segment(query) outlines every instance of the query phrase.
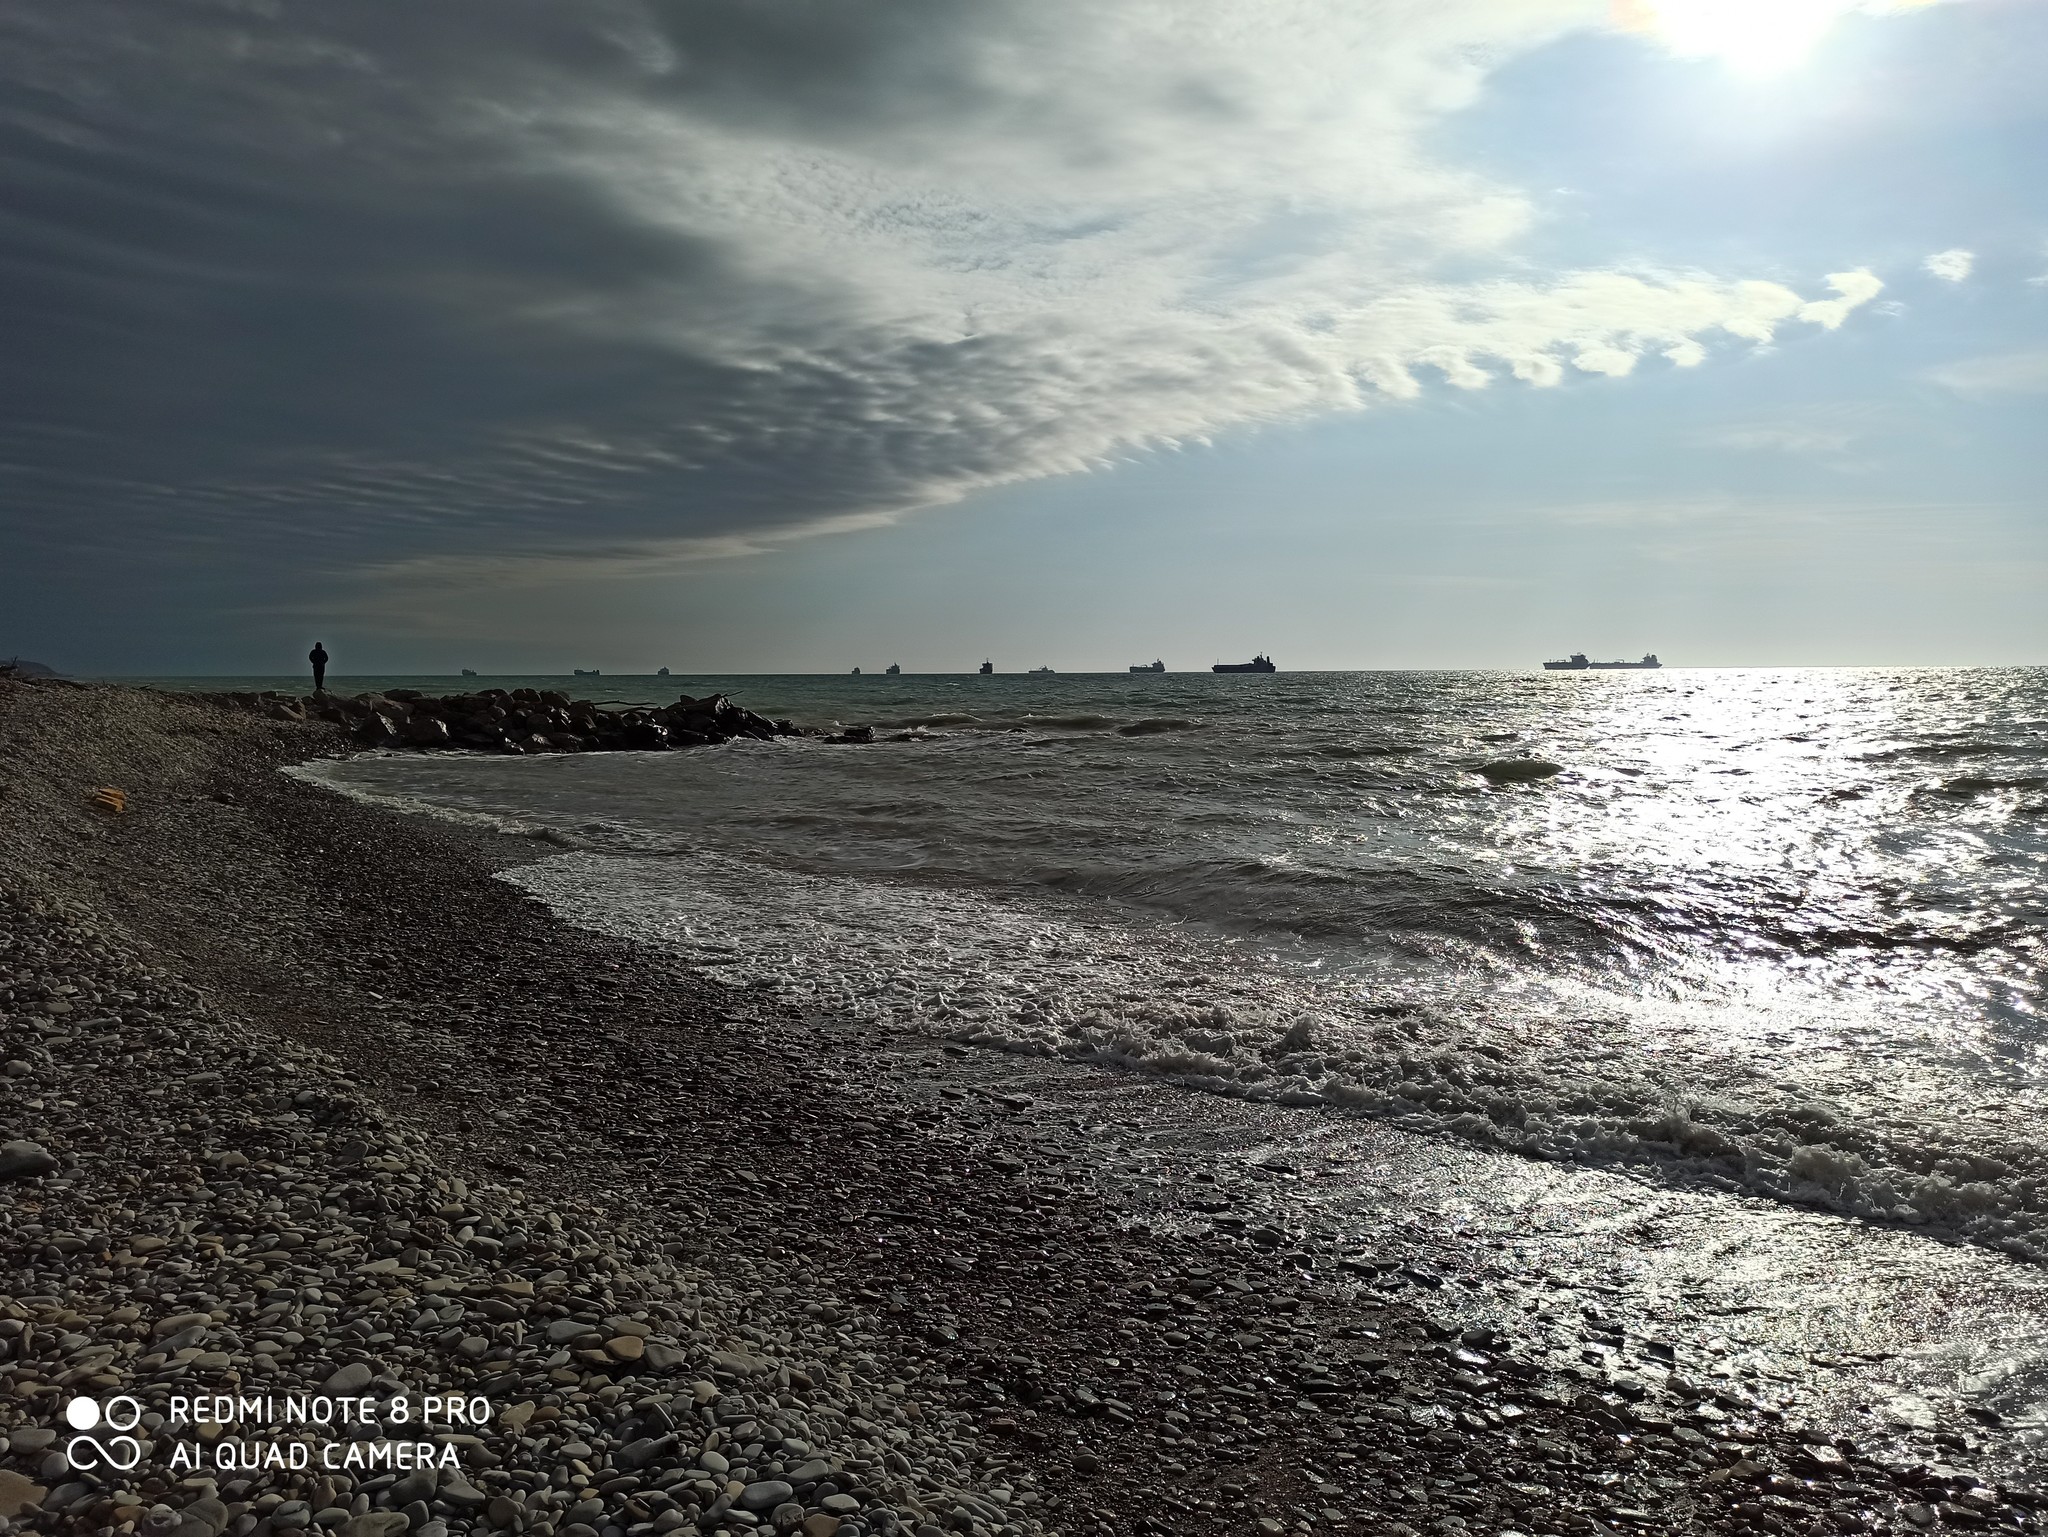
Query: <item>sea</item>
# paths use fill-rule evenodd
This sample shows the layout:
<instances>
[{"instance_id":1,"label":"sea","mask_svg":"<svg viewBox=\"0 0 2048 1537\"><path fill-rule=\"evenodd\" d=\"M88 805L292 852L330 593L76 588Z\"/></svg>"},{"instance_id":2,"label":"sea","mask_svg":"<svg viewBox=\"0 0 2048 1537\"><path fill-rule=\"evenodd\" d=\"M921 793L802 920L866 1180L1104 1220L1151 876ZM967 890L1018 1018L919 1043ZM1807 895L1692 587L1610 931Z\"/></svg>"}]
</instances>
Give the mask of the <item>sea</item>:
<instances>
[{"instance_id":1,"label":"sea","mask_svg":"<svg viewBox=\"0 0 2048 1537\"><path fill-rule=\"evenodd\" d=\"M758 713L816 727L873 726L865 746L801 737L674 752L544 756L372 753L308 771L350 795L544 838L557 852L508 875L574 921L658 945L776 1002L999 1051L1081 1062L1218 1096L1359 1117L1548 1164L1601 1168L1708 1192L1731 1192L2047 1260L2048 669L1666 669L1652 673L1430 672L334 679L336 689L538 687L616 703L723 693ZM160 686L280 687L281 679L183 679Z\"/></svg>"}]
</instances>

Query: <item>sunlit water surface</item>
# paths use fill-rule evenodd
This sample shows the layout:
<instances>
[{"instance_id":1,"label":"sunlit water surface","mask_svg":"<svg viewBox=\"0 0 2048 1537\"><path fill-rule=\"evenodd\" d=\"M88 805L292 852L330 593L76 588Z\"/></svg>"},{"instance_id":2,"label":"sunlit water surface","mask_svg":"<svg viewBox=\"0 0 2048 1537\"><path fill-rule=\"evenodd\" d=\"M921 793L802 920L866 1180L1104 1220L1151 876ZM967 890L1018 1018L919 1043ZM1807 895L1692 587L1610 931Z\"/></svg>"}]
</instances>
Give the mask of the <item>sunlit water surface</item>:
<instances>
[{"instance_id":1,"label":"sunlit water surface","mask_svg":"<svg viewBox=\"0 0 2048 1537\"><path fill-rule=\"evenodd\" d=\"M577 919L679 948L728 978L793 1000L1002 1048L1116 1064L1229 1095L1342 1108L1548 1159L1626 1165L1953 1235L2037 1257L2048 1253L2048 1157L2042 1153L2043 920L2048 894L2048 674L2040 670L1668 670L1642 675L1464 673L581 680L592 698L659 698L724 690L754 709L810 724L873 723L883 740L861 748L792 740L678 753L573 757L371 756L319 771L343 788L544 831L573 849L516 877ZM1497 784L1482 768L1528 758L1559 766L1554 776Z\"/></svg>"}]
</instances>

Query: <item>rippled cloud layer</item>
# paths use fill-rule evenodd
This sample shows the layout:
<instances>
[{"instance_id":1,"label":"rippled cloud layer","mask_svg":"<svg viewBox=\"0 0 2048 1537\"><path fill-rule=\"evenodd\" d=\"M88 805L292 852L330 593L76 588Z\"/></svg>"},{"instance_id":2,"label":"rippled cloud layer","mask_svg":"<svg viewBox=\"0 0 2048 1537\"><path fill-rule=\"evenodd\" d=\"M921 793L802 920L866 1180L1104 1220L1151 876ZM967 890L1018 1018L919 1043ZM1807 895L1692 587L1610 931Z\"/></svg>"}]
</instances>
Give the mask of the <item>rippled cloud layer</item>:
<instances>
[{"instance_id":1,"label":"rippled cloud layer","mask_svg":"<svg viewBox=\"0 0 2048 1537\"><path fill-rule=\"evenodd\" d=\"M313 569L429 572L450 557L601 562L728 551L881 517L1018 479L1086 469L1130 450L1432 390L1553 385L1570 376L1700 364L1793 327L1835 328L1882 286L1864 270L1814 275L1803 291L1738 273L1622 269L1538 273L1514 259L1534 212L1522 193L1432 156L1429 130L1472 101L1498 63L1612 17L1600 0L1159 4L598 0L572 7L506 0L395 8L346 0L66 0L12 8L0 24L0 315L11 343L0 415L0 484L19 545L141 546L241 560L284 549Z\"/></svg>"}]
</instances>

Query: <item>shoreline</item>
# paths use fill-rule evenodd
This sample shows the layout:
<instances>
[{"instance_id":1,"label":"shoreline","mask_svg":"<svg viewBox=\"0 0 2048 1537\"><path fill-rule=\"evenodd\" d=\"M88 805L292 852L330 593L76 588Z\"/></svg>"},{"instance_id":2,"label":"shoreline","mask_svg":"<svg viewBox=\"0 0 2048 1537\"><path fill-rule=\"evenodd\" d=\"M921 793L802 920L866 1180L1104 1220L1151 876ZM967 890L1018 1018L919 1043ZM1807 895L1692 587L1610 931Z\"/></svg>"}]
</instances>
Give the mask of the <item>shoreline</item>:
<instances>
[{"instance_id":1,"label":"shoreline","mask_svg":"<svg viewBox=\"0 0 2048 1537\"><path fill-rule=\"evenodd\" d=\"M11 1319L6 1469L39 1485L50 1448L13 1446L13 1431L59 1424L23 1380L105 1391L232 1372L323 1385L344 1373L424 1391L487 1383L497 1414L533 1402L518 1440L495 1428L469 1447L462 1488L305 1488L307 1521L357 1537L494 1529L570 1536L801 1529L809 1537L1167 1531L1738 1531L1951 1524L2031 1529L2032 1496L1879 1465L1858 1447L1764 1414L1659 1390L1631 1401L1516 1355L1513 1339L1451 1328L1416 1265L1298 1264L1301 1250L1153 1217L1059 1116L1115 1101L1119 1080L773 1010L659 953L563 924L495 874L553 849L360 805L276 770L344 747L341 732L138 691L0 683L0 878L8 888L9 974L83 979L9 984L0 1017L44 1109L11 1108L1 1130L73 1163L2 1187ZM295 1529L299 1511L250 1503L289 1476L262 1472L245 1488L151 1490L179 1519L82 1493L75 1508L28 1517L35 1529L259 1537ZM50 988L98 992L88 1029ZM128 791L120 817L85 803L98 783ZM194 1291L224 1304L163 1335ZM153 1368L151 1345L201 1332Z\"/></svg>"}]
</instances>

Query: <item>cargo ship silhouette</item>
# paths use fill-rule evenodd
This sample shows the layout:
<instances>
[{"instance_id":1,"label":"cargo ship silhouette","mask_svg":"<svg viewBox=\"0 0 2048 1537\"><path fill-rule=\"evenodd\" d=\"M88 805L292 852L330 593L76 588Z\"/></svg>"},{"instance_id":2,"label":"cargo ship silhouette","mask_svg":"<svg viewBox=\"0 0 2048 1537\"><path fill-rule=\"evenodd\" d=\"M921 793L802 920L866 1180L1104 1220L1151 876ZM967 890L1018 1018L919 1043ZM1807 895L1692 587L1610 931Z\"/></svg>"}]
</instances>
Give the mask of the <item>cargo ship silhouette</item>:
<instances>
[{"instance_id":1,"label":"cargo ship silhouette","mask_svg":"<svg viewBox=\"0 0 2048 1537\"><path fill-rule=\"evenodd\" d=\"M1659 670L1662 664L1655 653L1645 654L1640 661L1632 662L1626 661L1592 662L1582 653L1574 653L1568 659L1547 661L1543 664L1546 670L1567 670L1571 671L1588 670Z\"/></svg>"}]
</instances>

